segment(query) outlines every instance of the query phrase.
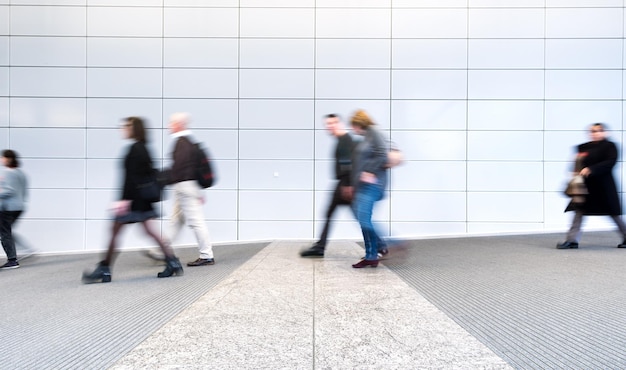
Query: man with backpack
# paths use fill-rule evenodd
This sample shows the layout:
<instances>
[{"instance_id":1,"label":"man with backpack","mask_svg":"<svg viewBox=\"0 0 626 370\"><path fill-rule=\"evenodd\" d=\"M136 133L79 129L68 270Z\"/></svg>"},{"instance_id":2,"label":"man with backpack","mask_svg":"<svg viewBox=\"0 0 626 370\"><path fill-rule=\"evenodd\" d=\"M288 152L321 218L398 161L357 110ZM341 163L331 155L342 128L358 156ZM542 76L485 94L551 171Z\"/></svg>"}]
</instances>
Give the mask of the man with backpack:
<instances>
[{"instance_id":1,"label":"man with backpack","mask_svg":"<svg viewBox=\"0 0 626 370\"><path fill-rule=\"evenodd\" d=\"M204 199L202 193L202 187L206 187L198 177L198 163L199 149L193 141L188 125L190 121L190 115L186 113L175 113L170 116L169 127L172 138L175 139L174 149L172 153L172 165L168 175L168 183L173 185L174 206L172 211L169 238L170 242L174 240L180 231L185 221L194 233L198 244L199 258L186 264L192 267L198 266L213 265L215 262L208 229L204 221L203 208Z\"/></svg>"}]
</instances>

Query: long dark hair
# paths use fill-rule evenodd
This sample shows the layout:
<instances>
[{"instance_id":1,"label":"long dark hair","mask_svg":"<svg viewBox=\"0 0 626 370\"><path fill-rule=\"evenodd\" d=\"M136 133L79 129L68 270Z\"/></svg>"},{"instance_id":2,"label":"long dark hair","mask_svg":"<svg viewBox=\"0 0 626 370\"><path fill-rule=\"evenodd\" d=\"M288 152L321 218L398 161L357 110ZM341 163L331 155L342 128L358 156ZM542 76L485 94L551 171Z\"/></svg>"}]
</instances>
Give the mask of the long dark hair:
<instances>
[{"instance_id":1,"label":"long dark hair","mask_svg":"<svg viewBox=\"0 0 626 370\"><path fill-rule=\"evenodd\" d=\"M147 138L144 120L142 118L133 116L131 117L125 118L126 124L132 127L132 138L140 142L145 143L147 142Z\"/></svg>"},{"instance_id":2,"label":"long dark hair","mask_svg":"<svg viewBox=\"0 0 626 370\"><path fill-rule=\"evenodd\" d=\"M7 149L2 152L3 157L8 159L7 167L11 168L15 168L19 167L18 155L15 151Z\"/></svg>"}]
</instances>

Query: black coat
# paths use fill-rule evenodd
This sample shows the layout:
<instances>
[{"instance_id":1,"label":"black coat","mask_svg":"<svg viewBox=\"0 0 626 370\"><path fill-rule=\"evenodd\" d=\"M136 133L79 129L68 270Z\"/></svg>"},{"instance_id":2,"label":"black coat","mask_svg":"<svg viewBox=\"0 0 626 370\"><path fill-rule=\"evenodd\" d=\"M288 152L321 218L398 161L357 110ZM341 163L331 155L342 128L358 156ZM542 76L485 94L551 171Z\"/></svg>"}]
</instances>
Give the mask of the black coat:
<instances>
[{"instance_id":1,"label":"black coat","mask_svg":"<svg viewBox=\"0 0 626 370\"><path fill-rule=\"evenodd\" d=\"M597 142L589 142L582 144L577 147L579 156L582 156L582 168L588 167L591 171L590 175L584 180L588 191L584 205L574 206L571 202L566 210L581 209L585 215L621 215L622 211L620 202L612 171L617 161L617 147L613 142L606 140L602 140Z\"/></svg>"},{"instance_id":2,"label":"black coat","mask_svg":"<svg viewBox=\"0 0 626 370\"><path fill-rule=\"evenodd\" d=\"M128 153L123 160L124 172L124 176L122 194L122 199L131 200L131 211L149 211L153 210L152 204L144 200L139 196L138 185L144 181L151 173L153 168L151 157L144 143L140 142L136 142L130 146Z\"/></svg>"}]
</instances>

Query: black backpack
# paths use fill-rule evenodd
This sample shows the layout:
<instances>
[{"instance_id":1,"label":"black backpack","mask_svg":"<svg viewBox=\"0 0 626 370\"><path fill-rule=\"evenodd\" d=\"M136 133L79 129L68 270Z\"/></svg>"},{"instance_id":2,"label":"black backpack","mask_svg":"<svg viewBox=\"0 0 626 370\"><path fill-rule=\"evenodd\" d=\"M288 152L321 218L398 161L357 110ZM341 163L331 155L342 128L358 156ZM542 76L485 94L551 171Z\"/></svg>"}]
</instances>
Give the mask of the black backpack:
<instances>
[{"instance_id":1,"label":"black backpack","mask_svg":"<svg viewBox=\"0 0 626 370\"><path fill-rule=\"evenodd\" d=\"M207 188L213 186L215 182L215 175L212 166L211 158L207 150L202 147L200 143L194 143L194 155L195 169L196 179L201 188Z\"/></svg>"}]
</instances>

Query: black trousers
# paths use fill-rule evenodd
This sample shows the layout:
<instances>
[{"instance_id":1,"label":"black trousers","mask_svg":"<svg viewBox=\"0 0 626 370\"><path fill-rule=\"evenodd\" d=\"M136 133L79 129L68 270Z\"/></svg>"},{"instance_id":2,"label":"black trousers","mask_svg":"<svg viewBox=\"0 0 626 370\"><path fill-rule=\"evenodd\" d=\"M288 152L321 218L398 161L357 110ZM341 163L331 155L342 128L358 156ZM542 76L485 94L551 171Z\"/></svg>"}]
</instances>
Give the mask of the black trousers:
<instances>
[{"instance_id":1,"label":"black trousers","mask_svg":"<svg viewBox=\"0 0 626 370\"><path fill-rule=\"evenodd\" d=\"M15 243L12 232L12 226L21 215L22 211L0 211L0 237L3 248L9 260L15 260L17 259Z\"/></svg>"},{"instance_id":2,"label":"black trousers","mask_svg":"<svg viewBox=\"0 0 626 370\"><path fill-rule=\"evenodd\" d=\"M335 188L333 196L326 212L326 218L324 227L321 235L319 240L316 244L316 247L324 249L327 243L327 239L329 234L332 217L336 209L340 205L344 205L351 206L351 201L347 200L342 197L341 189L343 186L338 182Z\"/></svg>"}]
</instances>

